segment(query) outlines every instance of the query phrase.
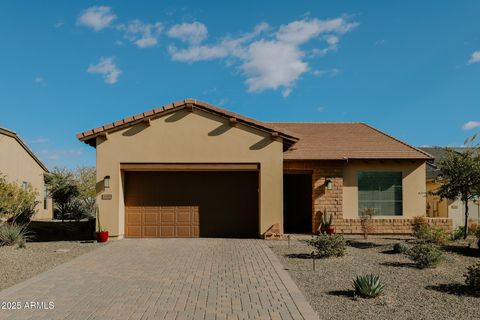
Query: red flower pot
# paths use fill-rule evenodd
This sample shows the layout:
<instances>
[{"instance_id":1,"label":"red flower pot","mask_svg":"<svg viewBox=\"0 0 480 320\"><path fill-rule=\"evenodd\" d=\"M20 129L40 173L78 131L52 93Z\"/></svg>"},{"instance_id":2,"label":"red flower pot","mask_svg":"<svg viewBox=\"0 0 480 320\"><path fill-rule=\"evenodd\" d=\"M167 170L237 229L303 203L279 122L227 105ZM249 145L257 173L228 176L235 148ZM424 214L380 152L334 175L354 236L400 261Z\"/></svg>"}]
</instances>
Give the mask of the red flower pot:
<instances>
[{"instance_id":1,"label":"red flower pot","mask_svg":"<svg viewBox=\"0 0 480 320\"><path fill-rule=\"evenodd\" d=\"M321 226L320 228L320 232L321 234L325 234L327 231L327 227L325 226Z\"/></svg>"},{"instance_id":2,"label":"red flower pot","mask_svg":"<svg viewBox=\"0 0 480 320\"><path fill-rule=\"evenodd\" d=\"M330 226L328 226L326 231L328 235L333 235L335 232L335 228Z\"/></svg>"},{"instance_id":3,"label":"red flower pot","mask_svg":"<svg viewBox=\"0 0 480 320\"><path fill-rule=\"evenodd\" d=\"M109 236L108 231L99 231L101 232L96 232L97 237L97 241L100 243L107 242Z\"/></svg>"}]
</instances>

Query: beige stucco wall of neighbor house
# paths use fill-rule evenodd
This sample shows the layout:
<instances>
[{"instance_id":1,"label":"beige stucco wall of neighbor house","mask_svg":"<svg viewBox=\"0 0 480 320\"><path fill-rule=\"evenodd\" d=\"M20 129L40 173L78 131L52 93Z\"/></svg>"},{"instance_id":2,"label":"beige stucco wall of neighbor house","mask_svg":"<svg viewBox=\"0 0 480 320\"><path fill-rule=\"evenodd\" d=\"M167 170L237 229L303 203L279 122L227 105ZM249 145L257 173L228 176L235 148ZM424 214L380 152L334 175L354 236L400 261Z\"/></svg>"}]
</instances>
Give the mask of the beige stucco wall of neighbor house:
<instances>
[{"instance_id":1,"label":"beige stucco wall of neighbor house","mask_svg":"<svg viewBox=\"0 0 480 320\"><path fill-rule=\"evenodd\" d=\"M228 119L199 110L192 112L180 110L156 119L151 120L150 125L140 124L114 132L108 134L107 139L97 136L97 168L98 202L102 226L108 229L110 235L123 237L124 233L124 209L122 171L119 166L123 163L260 163L260 210L259 235L263 234L274 224L278 223L283 231L283 164L282 141L272 141L270 134L241 124L231 127ZM109 189L103 190L102 183L104 176L111 176ZM102 200L101 195L107 193L112 195L112 200Z\"/></svg>"},{"instance_id":2,"label":"beige stucco wall of neighbor house","mask_svg":"<svg viewBox=\"0 0 480 320\"><path fill-rule=\"evenodd\" d=\"M44 209L44 170L19 143L15 138L6 135L0 134L0 173L6 176L6 179L11 182L15 182L21 186L24 181L30 183L37 193L37 200L39 203L37 207L38 211L34 218L35 219L52 219L52 203L51 199L48 199L47 204L47 209Z\"/></svg>"},{"instance_id":3,"label":"beige stucco wall of neighbor house","mask_svg":"<svg viewBox=\"0 0 480 320\"><path fill-rule=\"evenodd\" d=\"M358 196L357 173L360 171L391 171L402 172L403 204L403 215L397 218L410 218L416 216L426 216L426 187L425 180L426 170L424 161L417 161L409 160L395 161L391 160L381 161L376 160L362 161L357 160L348 162L344 169L343 178L343 219L353 219L359 217L358 206ZM387 218L396 218L395 216L384 216Z\"/></svg>"},{"instance_id":4,"label":"beige stucco wall of neighbor house","mask_svg":"<svg viewBox=\"0 0 480 320\"><path fill-rule=\"evenodd\" d=\"M453 227L456 228L460 226L464 226L465 219L464 215L465 213L465 203L459 199L454 200L442 199L438 196L433 194L432 193L438 190L441 185L438 181L433 181L431 180L426 182L427 198L427 216L432 217L440 217L452 219ZM469 223L478 223L480 220L480 206L475 201L471 200L469 203Z\"/></svg>"}]
</instances>

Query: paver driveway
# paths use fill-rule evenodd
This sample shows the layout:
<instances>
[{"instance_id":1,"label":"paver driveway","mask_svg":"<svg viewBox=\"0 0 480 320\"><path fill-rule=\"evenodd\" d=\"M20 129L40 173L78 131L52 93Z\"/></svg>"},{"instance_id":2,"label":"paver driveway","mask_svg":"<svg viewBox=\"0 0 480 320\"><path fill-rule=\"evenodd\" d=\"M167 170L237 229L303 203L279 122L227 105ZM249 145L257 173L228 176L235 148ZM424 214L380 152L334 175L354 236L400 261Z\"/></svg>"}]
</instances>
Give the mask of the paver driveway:
<instances>
[{"instance_id":1,"label":"paver driveway","mask_svg":"<svg viewBox=\"0 0 480 320\"><path fill-rule=\"evenodd\" d=\"M114 242L31 279L0 292L0 302L20 302L23 309L25 301L45 302L46 307L51 300L54 304L54 309L46 310L0 310L0 319L317 319L316 315L301 293L263 240L213 239L128 239Z\"/></svg>"}]
</instances>

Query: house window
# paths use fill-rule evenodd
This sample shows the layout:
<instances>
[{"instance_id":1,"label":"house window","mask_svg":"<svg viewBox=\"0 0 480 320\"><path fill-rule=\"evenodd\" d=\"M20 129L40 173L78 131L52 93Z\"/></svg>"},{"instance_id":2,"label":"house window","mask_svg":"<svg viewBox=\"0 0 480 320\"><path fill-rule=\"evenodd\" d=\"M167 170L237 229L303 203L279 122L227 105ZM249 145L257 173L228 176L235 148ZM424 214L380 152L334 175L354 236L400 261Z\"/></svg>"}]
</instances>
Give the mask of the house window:
<instances>
[{"instance_id":1,"label":"house window","mask_svg":"<svg viewBox=\"0 0 480 320\"><path fill-rule=\"evenodd\" d=\"M28 182L27 181L23 181L22 184L23 191L24 189L26 191L28 188Z\"/></svg>"},{"instance_id":2,"label":"house window","mask_svg":"<svg viewBox=\"0 0 480 320\"><path fill-rule=\"evenodd\" d=\"M363 209L368 208L374 209L376 215L385 216L401 216L403 212L402 189L402 172L358 172L358 189L359 213L361 213Z\"/></svg>"},{"instance_id":3,"label":"house window","mask_svg":"<svg viewBox=\"0 0 480 320\"><path fill-rule=\"evenodd\" d=\"M48 209L48 191L46 186L45 185L44 190L43 205L43 209L46 210Z\"/></svg>"}]
</instances>

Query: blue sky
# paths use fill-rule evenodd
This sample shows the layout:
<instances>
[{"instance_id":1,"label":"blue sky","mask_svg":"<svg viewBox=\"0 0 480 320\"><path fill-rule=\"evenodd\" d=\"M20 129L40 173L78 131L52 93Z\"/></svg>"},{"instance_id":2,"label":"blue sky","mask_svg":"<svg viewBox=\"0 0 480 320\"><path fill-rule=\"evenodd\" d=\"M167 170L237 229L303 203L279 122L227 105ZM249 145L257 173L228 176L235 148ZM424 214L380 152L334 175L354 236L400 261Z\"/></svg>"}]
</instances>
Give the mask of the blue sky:
<instances>
[{"instance_id":1,"label":"blue sky","mask_svg":"<svg viewBox=\"0 0 480 320\"><path fill-rule=\"evenodd\" d=\"M480 1L420 1L264 1L116 1L3 1L0 5L0 126L15 130L49 167L60 166L95 165L95 150L75 139L76 133L180 99L194 97L260 120L271 121L361 121L366 122L413 145L460 145L480 128Z\"/></svg>"}]
</instances>

